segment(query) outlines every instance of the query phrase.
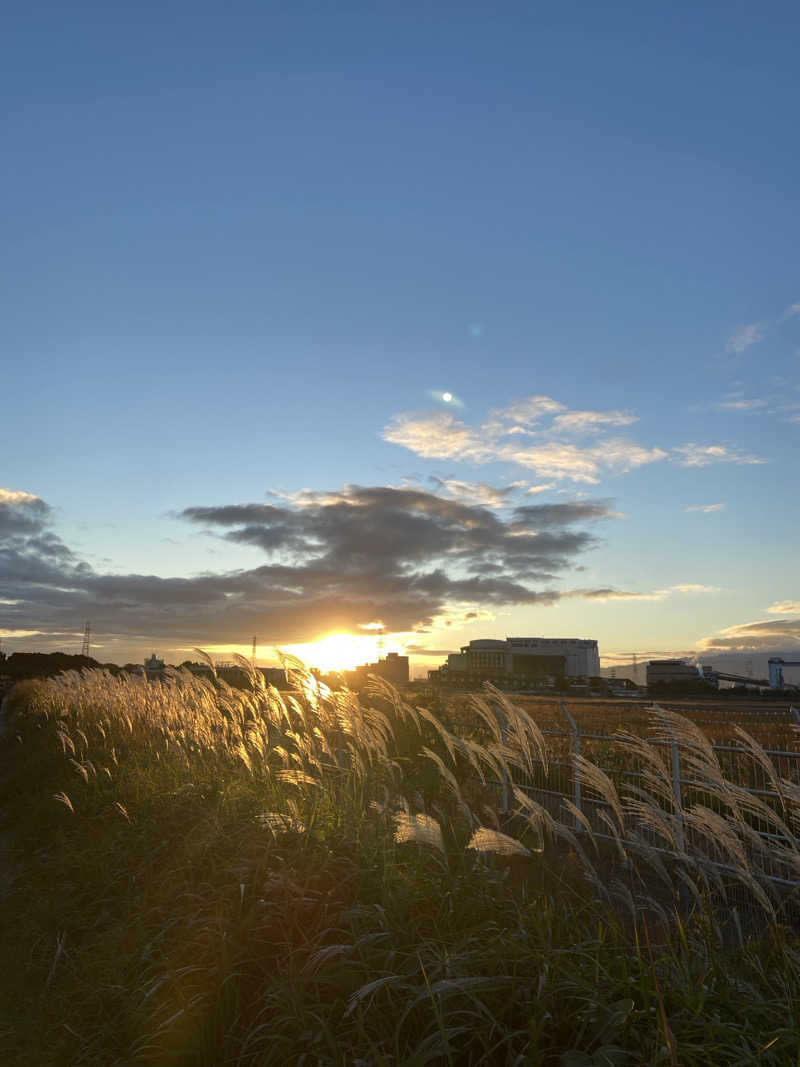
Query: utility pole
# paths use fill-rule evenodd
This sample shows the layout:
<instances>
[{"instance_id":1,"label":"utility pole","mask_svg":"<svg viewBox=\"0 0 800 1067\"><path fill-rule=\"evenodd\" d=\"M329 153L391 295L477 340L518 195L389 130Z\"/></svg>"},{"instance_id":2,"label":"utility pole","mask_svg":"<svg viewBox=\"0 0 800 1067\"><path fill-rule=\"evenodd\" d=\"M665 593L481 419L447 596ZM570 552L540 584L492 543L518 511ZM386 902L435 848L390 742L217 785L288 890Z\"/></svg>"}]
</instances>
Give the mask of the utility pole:
<instances>
[{"instance_id":1,"label":"utility pole","mask_svg":"<svg viewBox=\"0 0 800 1067\"><path fill-rule=\"evenodd\" d=\"M88 658L90 654L91 634L91 626L88 620L85 625L81 649L81 656Z\"/></svg>"}]
</instances>

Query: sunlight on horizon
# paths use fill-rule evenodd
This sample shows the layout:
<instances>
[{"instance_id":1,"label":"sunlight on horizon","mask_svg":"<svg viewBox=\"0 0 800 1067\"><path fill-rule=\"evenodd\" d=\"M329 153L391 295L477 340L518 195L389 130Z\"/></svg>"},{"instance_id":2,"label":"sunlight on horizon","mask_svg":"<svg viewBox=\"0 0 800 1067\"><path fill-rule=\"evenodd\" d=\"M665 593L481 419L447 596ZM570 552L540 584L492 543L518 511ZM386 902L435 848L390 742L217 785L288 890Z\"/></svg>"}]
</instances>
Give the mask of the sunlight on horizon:
<instances>
[{"instance_id":1,"label":"sunlight on horizon","mask_svg":"<svg viewBox=\"0 0 800 1067\"><path fill-rule=\"evenodd\" d=\"M329 634L315 641L283 646L284 650L302 660L307 666L318 668L324 672L350 670L362 664L375 661L380 657L385 656L387 651L402 651L402 646L385 640L378 635L356 635L340 632Z\"/></svg>"},{"instance_id":2,"label":"sunlight on horizon","mask_svg":"<svg viewBox=\"0 0 800 1067\"><path fill-rule=\"evenodd\" d=\"M255 662L258 667L279 665L281 651L300 659L308 668L316 668L326 673L330 672L351 670L363 664L374 662L392 652L406 654L405 643L395 637L389 638L378 633L370 634L351 634L344 632L332 632L311 642L275 645L265 643L257 645ZM231 644L206 644L205 649L216 662L227 662L234 653L250 660L252 652L251 646Z\"/></svg>"}]
</instances>

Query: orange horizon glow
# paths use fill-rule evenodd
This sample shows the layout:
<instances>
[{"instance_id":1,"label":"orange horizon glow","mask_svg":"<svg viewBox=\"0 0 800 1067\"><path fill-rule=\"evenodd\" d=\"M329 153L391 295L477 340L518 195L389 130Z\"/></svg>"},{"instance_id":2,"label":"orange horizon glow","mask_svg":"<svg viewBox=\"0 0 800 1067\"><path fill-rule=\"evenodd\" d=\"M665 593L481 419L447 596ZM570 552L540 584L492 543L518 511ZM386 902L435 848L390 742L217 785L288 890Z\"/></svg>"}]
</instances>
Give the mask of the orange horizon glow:
<instances>
[{"instance_id":1,"label":"orange horizon glow","mask_svg":"<svg viewBox=\"0 0 800 1067\"><path fill-rule=\"evenodd\" d=\"M342 632L332 632L310 642L275 645L256 645L256 665L279 664L281 651L291 655L302 661L306 667L318 669L325 673L348 671L366 663L374 662L392 652L406 655L404 642L396 638L388 638L379 633L353 634ZM249 660L252 650L250 646L221 644L205 646L205 650L216 660L230 659L234 652Z\"/></svg>"},{"instance_id":2,"label":"orange horizon glow","mask_svg":"<svg viewBox=\"0 0 800 1067\"><path fill-rule=\"evenodd\" d=\"M283 646L284 650L300 659L308 666L327 672L351 670L365 663L374 662L388 651L402 651L402 645L387 647L387 642L378 635L357 635L340 632L334 632L312 642Z\"/></svg>"}]
</instances>

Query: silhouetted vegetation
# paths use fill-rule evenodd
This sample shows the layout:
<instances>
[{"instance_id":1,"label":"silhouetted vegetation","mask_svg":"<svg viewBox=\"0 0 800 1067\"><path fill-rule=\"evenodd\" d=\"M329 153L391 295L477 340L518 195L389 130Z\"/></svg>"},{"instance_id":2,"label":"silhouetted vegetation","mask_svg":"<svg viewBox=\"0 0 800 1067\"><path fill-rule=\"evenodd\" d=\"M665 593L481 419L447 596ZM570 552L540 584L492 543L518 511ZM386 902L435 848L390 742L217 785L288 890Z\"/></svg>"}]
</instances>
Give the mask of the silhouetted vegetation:
<instances>
[{"instance_id":1,"label":"silhouetted vegetation","mask_svg":"<svg viewBox=\"0 0 800 1067\"><path fill-rule=\"evenodd\" d=\"M51 677L70 670L96 669L102 666L96 659L79 655L72 655L61 652L41 653L15 652L6 658L2 664L2 672L16 680ZM116 666L109 664L108 669Z\"/></svg>"}]
</instances>

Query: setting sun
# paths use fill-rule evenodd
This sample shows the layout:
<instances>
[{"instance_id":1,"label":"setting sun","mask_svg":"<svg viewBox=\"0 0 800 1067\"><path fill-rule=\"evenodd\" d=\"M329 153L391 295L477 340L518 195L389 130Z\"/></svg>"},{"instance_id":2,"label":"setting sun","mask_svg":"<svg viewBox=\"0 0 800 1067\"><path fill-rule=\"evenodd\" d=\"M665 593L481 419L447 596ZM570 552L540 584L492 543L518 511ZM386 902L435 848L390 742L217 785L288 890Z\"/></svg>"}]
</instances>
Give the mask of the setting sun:
<instances>
[{"instance_id":1,"label":"setting sun","mask_svg":"<svg viewBox=\"0 0 800 1067\"><path fill-rule=\"evenodd\" d=\"M286 651L296 656L309 666L318 668L324 672L350 670L364 663L374 661L385 652L380 642L380 637L371 635L354 635L343 633L332 633L314 642L286 646Z\"/></svg>"}]
</instances>

